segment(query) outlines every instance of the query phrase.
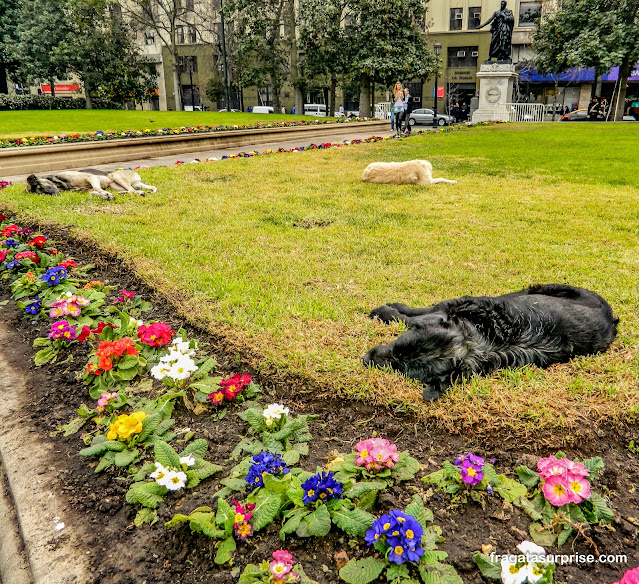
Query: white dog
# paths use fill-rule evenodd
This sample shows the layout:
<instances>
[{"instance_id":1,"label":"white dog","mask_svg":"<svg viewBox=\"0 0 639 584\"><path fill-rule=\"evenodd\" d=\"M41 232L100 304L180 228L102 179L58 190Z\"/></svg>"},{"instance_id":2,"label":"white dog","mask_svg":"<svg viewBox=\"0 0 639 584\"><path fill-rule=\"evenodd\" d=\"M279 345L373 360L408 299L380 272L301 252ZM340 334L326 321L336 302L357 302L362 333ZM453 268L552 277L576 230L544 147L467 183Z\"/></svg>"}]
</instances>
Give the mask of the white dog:
<instances>
[{"instance_id":1,"label":"white dog","mask_svg":"<svg viewBox=\"0 0 639 584\"><path fill-rule=\"evenodd\" d=\"M445 183L456 184L457 181L440 178L433 178L432 173L432 166L430 162L425 160L412 160L414 161L382 163L384 162L373 163L367 166L362 175L362 180L366 182L388 184L396 184L429 185L439 183Z\"/></svg>"}]
</instances>

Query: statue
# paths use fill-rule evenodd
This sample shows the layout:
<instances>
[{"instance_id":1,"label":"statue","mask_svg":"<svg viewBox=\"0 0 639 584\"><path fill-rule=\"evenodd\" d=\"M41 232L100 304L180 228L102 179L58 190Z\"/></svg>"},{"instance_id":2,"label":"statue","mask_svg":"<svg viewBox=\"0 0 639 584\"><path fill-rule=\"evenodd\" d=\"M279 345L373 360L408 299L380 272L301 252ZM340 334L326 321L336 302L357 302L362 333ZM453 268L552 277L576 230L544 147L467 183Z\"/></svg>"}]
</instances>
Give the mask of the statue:
<instances>
[{"instance_id":1,"label":"statue","mask_svg":"<svg viewBox=\"0 0 639 584\"><path fill-rule=\"evenodd\" d=\"M514 26L514 16L511 10L506 9L507 2L502 0L500 10L495 11L489 19L477 28L480 29L486 26L490 23L492 36L489 51L489 57L486 63L489 63L492 58L496 58L497 62L507 63L511 63L511 48L512 34Z\"/></svg>"}]
</instances>

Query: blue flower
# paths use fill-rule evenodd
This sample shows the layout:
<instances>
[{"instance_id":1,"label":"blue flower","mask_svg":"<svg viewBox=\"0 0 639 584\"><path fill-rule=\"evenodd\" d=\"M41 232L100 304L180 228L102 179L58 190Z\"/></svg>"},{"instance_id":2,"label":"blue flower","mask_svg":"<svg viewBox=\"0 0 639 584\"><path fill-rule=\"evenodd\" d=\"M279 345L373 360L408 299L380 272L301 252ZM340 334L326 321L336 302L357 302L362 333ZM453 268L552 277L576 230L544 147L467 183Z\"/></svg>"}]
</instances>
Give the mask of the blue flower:
<instances>
[{"instance_id":1,"label":"blue flower","mask_svg":"<svg viewBox=\"0 0 639 584\"><path fill-rule=\"evenodd\" d=\"M19 260L14 260L10 262L8 262L5 264L5 268L8 270L12 270L18 266L20 265L19 262Z\"/></svg>"},{"instance_id":2,"label":"blue flower","mask_svg":"<svg viewBox=\"0 0 639 584\"><path fill-rule=\"evenodd\" d=\"M4 241L4 245L8 247L16 247L20 245L21 244L13 239L8 239Z\"/></svg>"},{"instance_id":3,"label":"blue flower","mask_svg":"<svg viewBox=\"0 0 639 584\"><path fill-rule=\"evenodd\" d=\"M37 315L41 309L41 304L38 296L36 296L33 302L29 305L25 306L24 311L26 314Z\"/></svg>"},{"instance_id":4,"label":"blue flower","mask_svg":"<svg viewBox=\"0 0 639 584\"><path fill-rule=\"evenodd\" d=\"M247 484L247 488L251 491L259 487L264 487L263 477L267 474L275 475L280 474L288 474L290 470L282 459L280 455L275 455L265 452L253 456L253 461L244 480Z\"/></svg>"},{"instance_id":5,"label":"blue flower","mask_svg":"<svg viewBox=\"0 0 639 584\"><path fill-rule=\"evenodd\" d=\"M401 564L407 561L418 562L420 558L424 553L423 548L416 548L415 545L411 545L402 538L396 538L390 537L386 542L390 549L388 556L388 560L394 563Z\"/></svg>"},{"instance_id":6,"label":"blue flower","mask_svg":"<svg viewBox=\"0 0 639 584\"><path fill-rule=\"evenodd\" d=\"M68 278L68 274L65 268L61 267L55 267L48 269L44 275L40 276L40 279L44 281L48 286L52 287L58 285L62 279Z\"/></svg>"},{"instance_id":7,"label":"blue flower","mask_svg":"<svg viewBox=\"0 0 639 584\"><path fill-rule=\"evenodd\" d=\"M415 517L406 514L398 510L392 510L375 521L366 534L365 539L368 545L373 545L380 541L384 542L388 547L388 560L394 563L401 564L407 561L417 562L424 553L423 549L419 547L424 530Z\"/></svg>"},{"instance_id":8,"label":"blue flower","mask_svg":"<svg viewBox=\"0 0 639 584\"><path fill-rule=\"evenodd\" d=\"M325 502L334 498L342 498L343 484L335 480L333 472L320 472L310 478L301 485L304 492L303 499L304 505L318 500Z\"/></svg>"}]
</instances>

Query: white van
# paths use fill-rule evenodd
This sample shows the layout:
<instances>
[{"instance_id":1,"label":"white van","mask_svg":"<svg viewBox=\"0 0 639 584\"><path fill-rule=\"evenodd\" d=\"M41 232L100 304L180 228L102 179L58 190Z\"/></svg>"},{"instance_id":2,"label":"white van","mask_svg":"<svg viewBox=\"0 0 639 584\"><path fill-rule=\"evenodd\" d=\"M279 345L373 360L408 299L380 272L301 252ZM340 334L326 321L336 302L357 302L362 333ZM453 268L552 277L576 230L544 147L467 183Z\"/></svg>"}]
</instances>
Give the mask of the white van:
<instances>
[{"instance_id":1,"label":"white van","mask_svg":"<svg viewBox=\"0 0 639 584\"><path fill-rule=\"evenodd\" d=\"M325 104L304 104L304 115L314 116L319 117L325 117L327 114L327 109Z\"/></svg>"},{"instance_id":2,"label":"white van","mask_svg":"<svg viewBox=\"0 0 639 584\"><path fill-rule=\"evenodd\" d=\"M252 109L252 113L265 114L270 114L274 113L274 110L272 106L254 106Z\"/></svg>"}]
</instances>

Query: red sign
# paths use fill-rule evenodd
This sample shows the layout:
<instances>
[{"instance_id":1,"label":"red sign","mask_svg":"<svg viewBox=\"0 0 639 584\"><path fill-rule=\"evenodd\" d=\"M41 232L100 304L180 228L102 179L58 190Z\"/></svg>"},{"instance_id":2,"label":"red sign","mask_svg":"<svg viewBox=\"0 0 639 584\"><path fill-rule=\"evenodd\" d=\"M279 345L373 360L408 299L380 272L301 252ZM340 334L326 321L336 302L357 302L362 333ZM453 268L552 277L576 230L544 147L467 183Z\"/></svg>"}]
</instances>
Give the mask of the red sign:
<instances>
[{"instance_id":1,"label":"red sign","mask_svg":"<svg viewBox=\"0 0 639 584\"><path fill-rule=\"evenodd\" d=\"M54 85L54 89L56 93L61 92L75 92L79 90L79 85L75 84L67 84L65 85ZM44 93L51 93L51 85L41 85L41 91Z\"/></svg>"},{"instance_id":2,"label":"red sign","mask_svg":"<svg viewBox=\"0 0 639 584\"><path fill-rule=\"evenodd\" d=\"M437 89L437 98L442 98L444 97L444 93L445 87L443 86L438 86ZM435 95L435 89L433 86L433 98Z\"/></svg>"}]
</instances>

